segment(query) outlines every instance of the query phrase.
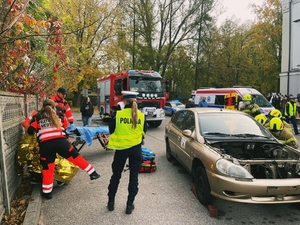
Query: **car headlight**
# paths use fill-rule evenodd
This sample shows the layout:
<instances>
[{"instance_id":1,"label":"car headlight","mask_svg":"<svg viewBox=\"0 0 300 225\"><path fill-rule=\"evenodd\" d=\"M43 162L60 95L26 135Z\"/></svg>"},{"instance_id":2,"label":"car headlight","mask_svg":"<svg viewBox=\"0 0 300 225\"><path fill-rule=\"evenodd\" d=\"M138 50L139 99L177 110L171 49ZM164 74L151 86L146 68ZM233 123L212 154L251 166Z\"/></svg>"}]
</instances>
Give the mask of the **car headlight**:
<instances>
[{"instance_id":1,"label":"car headlight","mask_svg":"<svg viewBox=\"0 0 300 225\"><path fill-rule=\"evenodd\" d=\"M239 178L253 178L253 176L243 167L239 165L237 165L225 159L219 159L216 163L216 167L218 170L220 172L228 176Z\"/></svg>"},{"instance_id":2,"label":"car headlight","mask_svg":"<svg viewBox=\"0 0 300 225\"><path fill-rule=\"evenodd\" d=\"M165 113L164 110L160 110L160 117L165 117Z\"/></svg>"}]
</instances>

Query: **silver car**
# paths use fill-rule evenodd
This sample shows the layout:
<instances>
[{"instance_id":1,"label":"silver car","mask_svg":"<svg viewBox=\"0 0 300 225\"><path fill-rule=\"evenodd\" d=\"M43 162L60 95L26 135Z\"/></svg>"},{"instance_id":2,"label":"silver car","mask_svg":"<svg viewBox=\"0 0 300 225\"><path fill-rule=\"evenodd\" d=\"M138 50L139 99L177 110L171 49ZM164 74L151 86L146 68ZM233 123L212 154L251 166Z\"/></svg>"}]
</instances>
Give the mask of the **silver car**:
<instances>
[{"instance_id":1,"label":"silver car","mask_svg":"<svg viewBox=\"0 0 300 225\"><path fill-rule=\"evenodd\" d=\"M291 203L300 202L300 151L279 142L270 132L254 119L246 114L235 110L229 110L213 108L190 108L176 112L165 128L166 156L169 161L175 159L181 163L192 175L195 182L197 196L200 202L205 205L210 204L214 201L215 197L235 202L268 204L281 203Z\"/></svg>"}]
</instances>

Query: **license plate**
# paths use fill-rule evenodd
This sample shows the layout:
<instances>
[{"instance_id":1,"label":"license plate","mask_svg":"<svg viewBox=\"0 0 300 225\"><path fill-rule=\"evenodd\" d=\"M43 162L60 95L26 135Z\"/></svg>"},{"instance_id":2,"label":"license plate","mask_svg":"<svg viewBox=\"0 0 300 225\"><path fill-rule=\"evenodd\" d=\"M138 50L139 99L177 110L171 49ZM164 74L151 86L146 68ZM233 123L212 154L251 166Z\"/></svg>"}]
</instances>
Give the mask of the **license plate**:
<instances>
[{"instance_id":1,"label":"license plate","mask_svg":"<svg viewBox=\"0 0 300 225\"><path fill-rule=\"evenodd\" d=\"M300 186L268 186L267 189L267 193L270 194L283 194L288 193L299 192Z\"/></svg>"}]
</instances>

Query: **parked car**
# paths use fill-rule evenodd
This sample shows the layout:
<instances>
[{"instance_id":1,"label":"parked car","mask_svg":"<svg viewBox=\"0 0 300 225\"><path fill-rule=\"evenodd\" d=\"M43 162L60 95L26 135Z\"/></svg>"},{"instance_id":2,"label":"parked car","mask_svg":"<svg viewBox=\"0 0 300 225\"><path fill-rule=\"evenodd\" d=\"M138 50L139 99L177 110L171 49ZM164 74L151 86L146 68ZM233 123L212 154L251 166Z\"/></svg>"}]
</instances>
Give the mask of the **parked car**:
<instances>
[{"instance_id":1,"label":"parked car","mask_svg":"<svg viewBox=\"0 0 300 225\"><path fill-rule=\"evenodd\" d=\"M173 114L180 110L184 109L185 107L186 106L179 101L173 100L175 101L172 101L166 102L165 107L163 107L163 109L165 113L165 115L173 116Z\"/></svg>"},{"instance_id":2,"label":"parked car","mask_svg":"<svg viewBox=\"0 0 300 225\"><path fill-rule=\"evenodd\" d=\"M281 143L264 127L250 116L242 112L234 110L211 108L188 108L175 113L165 128L166 156L169 161L176 159L191 173L195 183L197 196L200 202L205 205L210 204L215 200L215 197L235 202L268 204L281 203L291 203L300 202L300 151Z\"/></svg>"}]
</instances>

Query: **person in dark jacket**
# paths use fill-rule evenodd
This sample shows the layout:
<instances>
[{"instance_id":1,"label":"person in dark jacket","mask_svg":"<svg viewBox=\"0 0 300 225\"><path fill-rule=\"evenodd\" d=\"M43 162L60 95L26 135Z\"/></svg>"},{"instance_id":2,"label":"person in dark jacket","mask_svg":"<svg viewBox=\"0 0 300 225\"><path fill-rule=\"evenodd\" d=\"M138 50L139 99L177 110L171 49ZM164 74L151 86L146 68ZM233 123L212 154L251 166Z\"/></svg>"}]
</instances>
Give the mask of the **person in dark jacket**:
<instances>
[{"instance_id":1,"label":"person in dark jacket","mask_svg":"<svg viewBox=\"0 0 300 225\"><path fill-rule=\"evenodd\" d=\"M81 105L80 112L81 110L82 116L83 126L88 126L88 128L91 124L92 118L92 116L94 112L94 108L91 102L89 97L85 97L83 100L82 104Z\"/></svg>"},{"instance_id":2,"label":"person in dark jacket","mask_svg":"<svg viewBox=\"0 0 300 225\"><path fill-rule=\"evenodd\" d=\"M185 108L193 108L197 106L195 105L192 98L189 98L187 104L186 103Z\"/></svg>"}]
</instances>

